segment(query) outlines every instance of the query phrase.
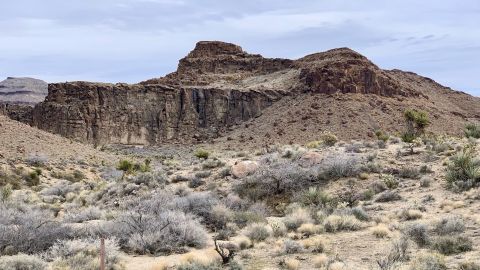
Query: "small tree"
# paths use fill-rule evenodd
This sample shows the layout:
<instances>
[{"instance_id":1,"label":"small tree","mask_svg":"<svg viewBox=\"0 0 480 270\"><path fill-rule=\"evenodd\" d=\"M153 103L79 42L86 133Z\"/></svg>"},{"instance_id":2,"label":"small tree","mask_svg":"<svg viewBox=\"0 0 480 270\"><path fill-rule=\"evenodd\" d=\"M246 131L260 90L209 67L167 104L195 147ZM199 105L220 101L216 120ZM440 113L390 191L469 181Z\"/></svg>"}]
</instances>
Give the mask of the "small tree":
<instances>
[{"instance_id":1,"label":"small tree","mask_svg":"<svg viewBox=\"0 0 480 270\"><path fill-rule=\"evenodd\" d=\"M412 155L414 152L414 148L416 143L416 139L424 134L426 128L430 123L427 112L411 109L407 109L404 113L404 115L407 127L406 131L402 135L402 141L409 144L410 152Z\"/></svg>"}]
</instances>

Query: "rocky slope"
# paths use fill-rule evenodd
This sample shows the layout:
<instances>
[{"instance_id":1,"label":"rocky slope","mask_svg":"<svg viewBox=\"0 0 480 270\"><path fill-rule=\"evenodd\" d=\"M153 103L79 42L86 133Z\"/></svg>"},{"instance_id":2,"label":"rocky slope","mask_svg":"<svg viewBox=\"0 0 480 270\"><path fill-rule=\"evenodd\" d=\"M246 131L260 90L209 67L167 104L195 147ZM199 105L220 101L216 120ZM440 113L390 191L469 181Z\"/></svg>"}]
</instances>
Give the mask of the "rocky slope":
<instances>
[{"instance_id":1,"label":"rocky slope","mask_svg":"<svg viewBox=\"0 0 480 270\"><path fill-rule=\"evenodd\" d=\"M317 138L320 131L333 130L341 139L364 138L372 135L374 130L381 128L390 131L401 130L402 112L407 106L427 110L432 116L432 131L452 134L460 132L466 122L480 120L480 99L444 87L429 79L408 72L382 70L363 56L347 48L336 49L307 56L297 60L265 58L259 55L246 53L237 45L220 42L199 42L193 51L180 61L176 71L161 78L148 80L135 85L76 82L49 85L49 93L45 101L37 105L33 112L33 126L85 142L97 144L119 143L126 144L155 144L169 142L209 141L214 138L227 142L233 141L242 145L248 143L254 146L275 142L302 142Z\"/></svg>"}]
</instances>

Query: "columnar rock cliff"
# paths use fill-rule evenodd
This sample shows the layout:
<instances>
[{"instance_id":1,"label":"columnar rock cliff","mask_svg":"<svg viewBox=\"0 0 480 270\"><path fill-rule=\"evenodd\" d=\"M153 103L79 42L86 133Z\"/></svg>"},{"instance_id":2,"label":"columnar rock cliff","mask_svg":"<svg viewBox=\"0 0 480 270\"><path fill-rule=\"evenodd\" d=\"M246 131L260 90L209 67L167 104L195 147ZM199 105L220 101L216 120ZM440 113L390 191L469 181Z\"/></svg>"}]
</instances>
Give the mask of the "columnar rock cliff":
<instances>
[{"instance_id":1,"label":"columnar rock cliff","mask_svg":"<svg viewBox=\"0 0 480 270\"><path fill-rule=\"evenodd\" d=\"M221 42L199 42L193 51L180 60L177 71L160 78L148 80L135 85L79 82L50 84L46 100L34 107L32 124L42 129L85 142L97 144L119 143L126 144L156 144L164 142L201 141L219 136L239 128L239 124L246 121L251 122L262 115L262 125L282 113L305 120L314 119L311 115L304 116L305 111L319 116L336 114L327 106L311 104L311 108L298 109L292 99L308 99L312 95L328 100L337 95L344 95L327 103L333 104L340 100L350 100L357 95L366 97L358 104L369 113L368 107L381 106L382 113L393 112L385 103L395 104L397 114L404 107L414 105L429 108L440 117L444 107L462 123L479 117L475 112L480 111L480 103L478 99L463 94L450 100L448 96L458 92L440 86L428 79L405 72L382 70L363 56L347 48L336 49L321 53L313 54L297 60L264 58L260 55L246 53L237 45ZM370 119L368 123L358 127L369 130L379 127L375 115L366 115L361 119ZM255 130L249 134L259 134L264 132L270 137L268 130L277 128L282 119L274 121L270 127ZM358 111L343 115L339 112L339 118L353 117L353 123L361 123ZM311 123L322 128L328 128L330 120ZM282 107L271 110L266 109L281 100ZM460 100L465 100L470 108L462 108ZM293 128L292 119L285 129ZM300 127L299 132L307 128ZM283 132L276 132L282 137Z\"/></svg>"}]
</instances>

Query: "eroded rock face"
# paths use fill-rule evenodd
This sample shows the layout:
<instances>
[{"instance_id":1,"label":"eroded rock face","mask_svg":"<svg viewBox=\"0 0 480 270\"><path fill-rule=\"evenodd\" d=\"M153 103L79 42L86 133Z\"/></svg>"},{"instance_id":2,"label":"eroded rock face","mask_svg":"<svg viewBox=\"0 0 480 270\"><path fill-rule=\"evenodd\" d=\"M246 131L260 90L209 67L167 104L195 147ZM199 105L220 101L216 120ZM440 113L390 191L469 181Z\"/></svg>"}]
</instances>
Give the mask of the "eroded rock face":
<instances>
[{"instance_id":1,"label":"eroded rock face","mask_svg":"<svg viewBox=\"0 0 480 270\"><path fill-rule=\"evenodd\" d=\"M274 93L270 95L252 91L246 92L235 90L226 91L222 90L201 88L173 88L163 85L152 85L100 84L81 82L49 84L49 94L44 102L36 106L33 113L33 124L40 128L85 142L97 144L115 143L148 145L168 141L191 141L196 133L195 139L204 139L216 136L218 132L228 126L257 116L279 96Z\"/></svg>"}]
</instances>

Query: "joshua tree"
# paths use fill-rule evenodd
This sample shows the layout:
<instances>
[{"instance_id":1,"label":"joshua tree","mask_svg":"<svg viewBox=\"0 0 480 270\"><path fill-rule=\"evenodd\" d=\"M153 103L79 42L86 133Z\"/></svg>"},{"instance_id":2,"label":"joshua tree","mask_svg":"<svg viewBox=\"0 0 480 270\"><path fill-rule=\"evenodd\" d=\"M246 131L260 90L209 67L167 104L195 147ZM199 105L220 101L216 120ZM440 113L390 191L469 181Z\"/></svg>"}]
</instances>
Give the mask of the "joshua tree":
<instances>
[{"instance_id":1,"label":"joshua tree","mask_svg":"<svg viewBox=\"0 0 480 270\"><path fill-rule=\"evenodd\" d=\"M409 144L410 154L414 153L415 140L424 134L426 128L430 123L427 112L410 109L408 109L404 112L404 116L406 121L407 127L406 131L402 135L402 141L403 141Z\"/></svg>"}]
</instances>

